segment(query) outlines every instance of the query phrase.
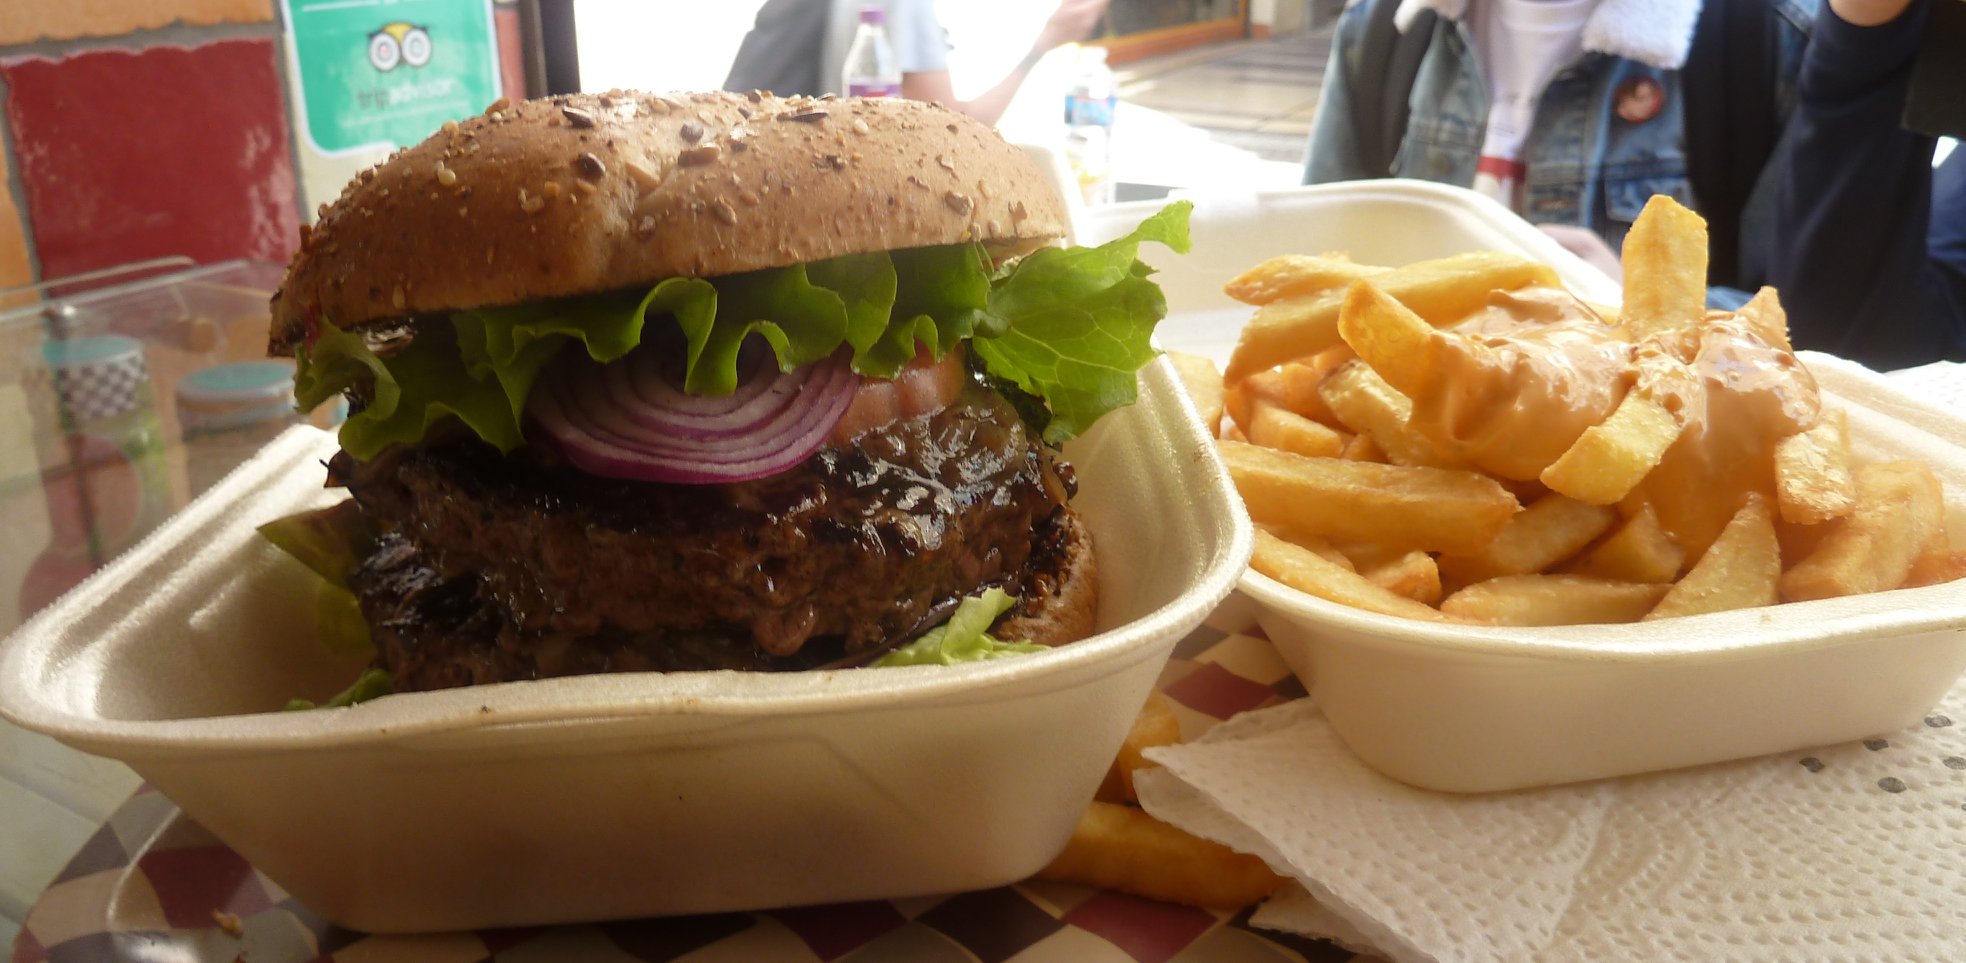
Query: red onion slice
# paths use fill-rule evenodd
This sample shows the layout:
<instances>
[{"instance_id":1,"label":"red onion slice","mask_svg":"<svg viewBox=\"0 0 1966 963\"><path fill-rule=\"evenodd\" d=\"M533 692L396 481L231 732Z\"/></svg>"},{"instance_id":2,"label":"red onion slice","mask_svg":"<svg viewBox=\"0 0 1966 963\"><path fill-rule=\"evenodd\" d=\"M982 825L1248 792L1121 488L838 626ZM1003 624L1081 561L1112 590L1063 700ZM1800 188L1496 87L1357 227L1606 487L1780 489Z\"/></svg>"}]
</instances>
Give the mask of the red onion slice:
<instances>
[{"instance_id":1,"label":"red onion slice","mask_svg":"<svg viewBox=\"0 0 1966 963\"><path fill-rule=\"evenodd\" d=\"M639 349L605 366L574 352L541 374L528 402L529 419L572 464L591 475L647 481L697 484L739 481L771 475L798 464L818 449L847 410L860 379L850 368L851 348L844 348L830 357L787 373L778 371L768 350L762 363L740 363L740 384L731 395L718 397L685 395L654 351Z\"/></svg>"}]
</instances>

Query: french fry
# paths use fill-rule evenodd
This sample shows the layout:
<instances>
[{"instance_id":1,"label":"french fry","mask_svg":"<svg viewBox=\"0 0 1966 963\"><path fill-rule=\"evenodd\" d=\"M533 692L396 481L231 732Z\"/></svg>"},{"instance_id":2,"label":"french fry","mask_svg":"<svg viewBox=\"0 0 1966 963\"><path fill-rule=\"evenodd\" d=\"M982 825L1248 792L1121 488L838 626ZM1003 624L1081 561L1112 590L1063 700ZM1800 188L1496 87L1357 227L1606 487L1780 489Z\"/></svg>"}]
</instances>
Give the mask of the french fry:
<instances>
[{"instance_id":1,"label":"french fry","mask_svg":"<svg viewBox=\"0 0 1966 963\"><path fill-rule=\"evenodd\" d=\"M1916 558L1902 587L1917 587L1953 581L1966 576L1966 552L1952 548L1948 545L1928 549Z\"/></svg>"},{"instance_id":2,"label":"french fry","mask_svg":"<svg viewBox=\"0 0 1966 963\"><path fill-rule=\"evenodd\" d=\"M1737 311L1737 315L1764 343L1784 349L1791 349L1786 314L1775 288L1764 285Z\"/></svg>"},{"instance_id":3,"label":"french fry","mask_svg":"<svg viewBox=\"0 0 1966 963\"><path fill-rule=\"evenodd\" d=\"M1485 304L1492 291L1558 283L1550 267L1515 255L1498 252L1474 252L1400 267L1373 276L1372 283L1436 326L1456 321ZM1282 299L1263 305L1243 330L1224 376L1230 384L1263 370L1319 352L1339 343L1339 311L1345 291L1331 290L1317 294Z\"/></svg>"},{"instance_id":4,"label":"french fry","mask_svg":"<svg viewBox=\"0 0 1966 963\"><path fill-rule=\"evenodd\" d=\"M1373 542L1350 541L1335 541L1328 544L1347 560L1349 566L1360 572L1395 564L1412 549Z\"/></svg>"},{"instance_id":5,"label":"french fry","mask_svg":"<svg viewBox=\"0 0 1966 963\"><path fill-rule=\"evenodd\" d=\"M1322 536L1292 530L1285 526L1270 524L1259 528L1278 538L1305 549L1336 565L1354 572L1358 571L1358 567L1348 555Z\"/></svg>"},{"instance_id":6,"label":"french fry","mask_svg":"<svg viewBox=\"0 0 1966 963\"><path fill-rule=\"evenodd\" d=\"M1147 748L1176 744L1182 740L1179 721L1167 696L1157 689L1150 694L1130 729L1094 798L1109 802L1131 802L1137 800L1134 785L1134 775L1137 771L1158 765L1145 759L1143 753Z\"/></svg>"},{"instance_id":7,"label":"french fry","mask_svg":"<svg viewBox=\"0 0 1966 963\"><path fill-rule=\"evenodd\" d=\"M1339 328L1341 337L1367 364L1391 386L1404 395L1411 396L1437 378L1429 345L1437 330L1403 305L1367 282L1357 282L1349 288L1340 309Z\"/></svg>"},{"instance_id":8,"label":"french fry","mask_svg":"<svg viewBox=\"0 0 1966 963\"><path fill-rule=\"evenodd\" d=\"M1335 457L1343 451L1347 439L1340 432L1321 423L1265 401L1257 401L1246 433L1250 442L1261 446L1311 457Z\"/></svg>"},{"instance_id":9,"label":"french fry","mask_svg":"<svg viewBox=\"0 0 1966 963\"><path fill-rule=\"evenodd\" d=\"M1195 836L1153 818L1140 809L1097 800L1089 806L1064 850L1036 876L1042 879L1114 890L1153 899L1196 906L1231 908L1252 904L1273 892L1285 882L1260 859Z\"/></svg>"},{"instance_id":10,"label":"french fry","mask_svg":"<svg viewBox=\"0 0 1966 963\"><path fill-rule=\"evenodd\" d=\"M1749 493L1744 505L1694 565L1643 619L1652 620L1776 604L1779 600L1778 583L1782 574L1780 548L1776 535L1772 509L1759 493Z\"/></svg>"},{"instance_id":11,"label":"french fry","mask_svg":"<svg viewBox=\"0 0 1966 963\"><path fill-rule=\"evenodd\" d=\"M1337 423L1319 393L1319 385L1324 376L1345 359L1331 360L1324 354L1305 361L1287 363L1277 369L1284 382L1282 405L1292 412L1330 426Z\"/></svg>"},{"instance_id":12,"label":"french fry","mask_svg":"<svg viewBox=\"0 0 1966 963\"><path fill-rule=\"evenodd\" d=\"M1620 582L1573 575L1528 574L1504 576L1469 585L1442 600L1440 612L1457 620L1499 625L1532 626L1634 622L1653 608L1669 587L1662 584Z\"/></svg>"},{"instance_id":13,"label":"french fry","mask_svg":"<svg viewBox=\"0 0 1966 963\"><path fill-rule=\"evenodd\" d=\"M1261 305L1287 297L1298 297L1345 286L1356 280L1385 273L1389 268L1357 263L1342 255L1333 254L1315 255L1287 254L1272 258L1243 273L1225 284L1224 292L1234 299L1253 305Z\"/></svg>"},{"instance_id":14,"label":"french fry","mask_svg":"<svg viewBox=\"0 0 1966 963\"><path fill-rule=\"evenodd\" d=\"M1624 281L1624 299L1620 321L1634 340L1659 332L1694 324L1704 319L1708 257L1707 225L1702 218L1666 195L1653 195L1624 238L1621 257Z\"/></svg>"},{"instance_id":15,"label":"french fry","mask_svg":"<svg viewBox=\"0 0 1966 963\"><path fill-rule=\"evenodd\" d=\"M1280 370L1266 370L1232 384L1225 384L1224 393L1225 415L1246 433L1253 419L1256 403L1263 402L1288 407L1289 382Z\"/></svg>"},{"instance_id":16,"label":"french fry","mask_svg":"<svg viewBox=\"0 0 1966 963\"><path fill-rule=\"evenodd\" d=\"M1648 502L1564 571L1569 573L1619 581L1661 583L1674 581L1684 563L1684 552L1664 531Z\"/></svg>"},{"instance_id":17,"label":"french fry","mask_svg":"<svg viewBox=\"0 0 1966 963\"><path fill-rule=\"evenodd\" d=\"M1824 409L1816 424L1777 443L1774 453L1776 492L1781 518L1789 523L1811 525L1848 515L1856 502L1854 479L1849 462L1846 415L1842 409Z\"/></svg>"},{"instance_id":18,"label":"french fry","mask_svg":"<svg viewBox=\"0 0 1966 963\"><path fill-rule=\"evenodd\" d=\"M1198 355L1169 351L1167 355L1210 435L1215 436L1219 433L1221 420L1225 407L1225 389L1220 372L1212 360Z\"/></svg>"},{"instance_id":19,"label":"french fry","mask_svg":"<svg viewBox=\"0 0 1966 963\"><path fill-rule=\"evenodd\" d=\"M1613 505L1633 490L1660 461L1681 432L1683 424L1662 405L1635 390L1629 392L1606 420L1589 428L1539 476L1551 490L1593 505Z\"/></svg>"},{"instance_id":20,"label":"french fry","mask_svg":"<svg viewBox=\"0 0 1966 963\"><path fill-rule=\"evenodd\" d=\"M1256 547L1250 564L1253 570L1298 591L1363 610L1427 621L1442 621L1442 615L1431 606L1391 591L1366 579L1347 567L1259 528L1256 533Z\"/></svg>"},{"instance_id":21,"label":"french fry","mask_svg":"<svg viewBox=\"0 0 1966 963\"><path fill-rule=\"evenodd\" d=\"M1560 494L1551 494L1534 502L1513 517L1498 535L1472 554L1442 554L1438 564L1443 577L1456 584L1465 585L1505 575L1527 574L1541 571L1575 555L1610 528L1618 520L1615 509L1584 503Z\"/></svg>"},{"instance_id":22,"label":"french fry","mask_svg":"<svg viewBox=\"0 0 1966 963\"><path fill-rule=\"evenodd\" d=\"M1411 401L1395 389L1361 358L1341 365L1324 378L1319 387L1320 394L1335 419L1346 428L1360 435L1369 435L1391 463L1447 468L1462 467L1458 461L1440 450L1424 437L1405 428L1413 410Z\"/></svg>"},{"instance_id":23,"label":"french fry","mask_svg":"<svg viewBox=\"0 0 1966 963\"><path fill-rule=\"evenodd\" d=\"M1515 499L1491 479L1476 472L1378 464L1328 458L1309 458L1224 440L1218 447L1253 520L1262 525L1273 522L1335 539L1379 542L1425 550L1475 552L1498 534L1518 509Z\"/></svg>"},{"instance_id":24,"label":"french fry","mask_svg":"<svg viewBox=\"0 0 1966 963\"><path fill-rule=\"evenodd\" d=\"M1339 456L1345 460L1375 463L1389 463L1386 454L1369 435L1357 434L1352 436Z\"/></svg>"},{"instance_id":25,"label":"french fry","mask_svg":"<svg viewBox=\"0 0 1966 963\"><path fill-rule=\"evenodd\" d=\"M1916 462L1900 461L1868 465L1855 470L1856 504L1851 513L1822 538L1811 553L1783 574L1779 584L1782 597L1791 601L1835 597L1894 589L1906 580L1917 557L1938 543L1945 528L1942 484L1929 467Z\"/></svg>"},{"instance_id":26,"label":"french fry","mask_svg":"<svg viewBox=\"0 0 1966 963\"><path fill-rule=\"evenodd\" d=\"M1395 559L1360 571L1366 580L1391 592L1431 606L1439 604L1443 592L1441 576L1436 560L1428 552L1410 551Z\"/></svg>"}]
</instances>

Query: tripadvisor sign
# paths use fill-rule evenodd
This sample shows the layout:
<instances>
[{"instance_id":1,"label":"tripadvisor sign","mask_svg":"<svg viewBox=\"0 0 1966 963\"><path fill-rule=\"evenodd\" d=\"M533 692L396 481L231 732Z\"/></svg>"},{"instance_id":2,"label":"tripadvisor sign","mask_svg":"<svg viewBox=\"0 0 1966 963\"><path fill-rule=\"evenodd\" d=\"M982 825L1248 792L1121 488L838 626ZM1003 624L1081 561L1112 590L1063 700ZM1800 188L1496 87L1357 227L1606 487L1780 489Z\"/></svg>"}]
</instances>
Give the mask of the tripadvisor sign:
<instances>
[{"instance_id":1,"label":"tripadvisor sign","mask_svg":"<svg viewBox=\"0 0 1966 963\"><path fill-rule=\"evenodd\" d=\"M299 86L300 127L312 149L329 156L401 147L421 141L446 121L476 114L500 95L490 0L282 0L293 74Z\"/></svg>"}]
</instances>

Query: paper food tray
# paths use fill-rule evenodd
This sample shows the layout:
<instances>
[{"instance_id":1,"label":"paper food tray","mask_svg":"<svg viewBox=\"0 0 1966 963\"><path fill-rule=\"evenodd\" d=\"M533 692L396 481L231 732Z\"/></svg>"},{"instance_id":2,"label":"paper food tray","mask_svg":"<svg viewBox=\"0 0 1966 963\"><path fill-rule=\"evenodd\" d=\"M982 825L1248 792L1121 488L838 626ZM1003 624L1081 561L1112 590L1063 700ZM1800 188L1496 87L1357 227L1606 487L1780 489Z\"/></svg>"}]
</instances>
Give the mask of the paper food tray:
<instances>
[{"instance_id":1,"label":"paper food tray","mask_svg":"<svg viewBox=\"0 0 1966 963\"><path fill-rule=\"evenodd\" d=\"M1142 398L1067 446L1100 562L1100 635L1041 654L963 666L791 673L623 673L389 696L351 709L278 712L289 696L323 697L348 683L360 663L328 655L315 638L312 576L255 534L254 525L338 497L321 489L331 435L295 428L146 541L0 644L0 714L79 748L122 760L316 913L370 933L474 928L773 907L978 889L1021 879L1045 864L1066 840L1173 647L1232 588L1250 553L1251 532L1219 463L1165 361L1144 370Z\"/></svg>"}]
</instances>

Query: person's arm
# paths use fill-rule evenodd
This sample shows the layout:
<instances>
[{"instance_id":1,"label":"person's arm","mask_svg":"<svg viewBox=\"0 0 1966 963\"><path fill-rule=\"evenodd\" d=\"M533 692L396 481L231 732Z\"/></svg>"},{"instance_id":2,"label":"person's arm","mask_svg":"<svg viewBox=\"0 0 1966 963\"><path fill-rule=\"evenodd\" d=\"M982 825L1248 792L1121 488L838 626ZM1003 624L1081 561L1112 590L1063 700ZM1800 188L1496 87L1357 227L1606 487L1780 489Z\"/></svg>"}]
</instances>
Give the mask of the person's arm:
<instances>
[{"instance_id":1,"label":"person's arm","mask_svg":"<svg viewBox=\"0 0 1966 963\"><path fill-rule=\"evenodd\" d=\"M1927 0L1830 0L1815 24L1798 81L1798 102L1775 163L1781 163L1768 280L1780 290L1796 346L1832 352L1884 369L1922 363L1956 351L1933 308L1933 276L1926 240L1930 206L1933 139L1902 130L1900 120L1911 64L1925 18Z\"/></svg>"},{"instance_id":2,"label":"person's arm","mask_svg":"<svg viewBox=\"0 0 1966 963\"><path fill-rule=\"evenodd\" d=\"M960 111L986 123L994 124L1004 114L1034 65L1049 51L1064 44L1084 39L1104 13L1110 0L1061 0L1028 52L1008 74L978 96L969 100L957 100L947 69L903 73L902 95L910 99L936 102Z\"/></svg>"},{"instance_id":3,"label":"person's arm","mask_svg":"<svg viewBox=\"0 0 1966 963\"><path fill-rule=\"evenodd\" d=\"M1309 184L1387 177L1390 171L1369 169L1360 142L1360 133L1353 120L1361 68L1360 51L1374 3L1389 3L1397 0L1367 0L1347 6L1341 15L1331 48L1314 117L1302 183Z\"/></svg>"}]
</instances>

